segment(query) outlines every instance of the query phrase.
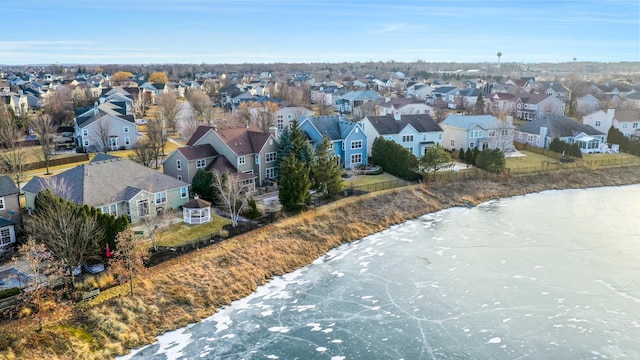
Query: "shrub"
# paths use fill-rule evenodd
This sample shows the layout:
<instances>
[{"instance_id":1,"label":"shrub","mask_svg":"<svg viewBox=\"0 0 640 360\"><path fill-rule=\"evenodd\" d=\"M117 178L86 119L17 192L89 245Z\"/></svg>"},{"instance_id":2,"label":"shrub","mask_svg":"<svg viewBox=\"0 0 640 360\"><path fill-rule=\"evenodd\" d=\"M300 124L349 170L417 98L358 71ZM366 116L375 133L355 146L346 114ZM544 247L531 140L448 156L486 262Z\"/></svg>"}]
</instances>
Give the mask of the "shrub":
<instances>
[{"instance_id":1,"label":"shrub","mask_svg":"<svg viewBox=\"0 0 640 360\"><path fill-rule=\"evenodd\" d=\"M0 290L0 299L4 299L12 296L20 294L21 291L19 287L12 287L14 288L3 289L5 290Z\"/></svg>"}]
</instances>

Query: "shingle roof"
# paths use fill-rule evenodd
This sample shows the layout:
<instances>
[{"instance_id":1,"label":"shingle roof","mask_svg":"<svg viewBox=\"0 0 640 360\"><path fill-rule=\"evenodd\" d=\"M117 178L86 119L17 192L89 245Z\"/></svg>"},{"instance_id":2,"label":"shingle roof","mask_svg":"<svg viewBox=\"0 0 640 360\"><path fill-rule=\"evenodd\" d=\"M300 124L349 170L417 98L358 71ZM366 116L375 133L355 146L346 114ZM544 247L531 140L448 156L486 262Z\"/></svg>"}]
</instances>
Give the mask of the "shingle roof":
<instances>
[{"instance_id":1,"label":"shingle roof","mask_svg":"<svg viewBox=\"0 0 640 360\"><path fill-rule=\"evenodd\" d=\"M397 134L408 125L410 125L416 129L419 133L444 131L428 114L415 114L413 115L402 115L400 120L395 120L394 115L366 117L380 135L384 135Z\"/></svg>"},{"instance_id":2,"label":"shingle roof","mask_svg":"<svg viewBox=\"0 0 640 360\"><path fill-rule=\"evenodd\" d=\"M519 97L523 103L530 104L537 104L539 103L550 96L551 95L543 94L520 94Z\"/></svg>"},{"instance_id":3,"label":"shingle roof","mask_svg":"<svg viewBox=\"0 0 640 360\"><path fill-rule=\"evenodd\" d=\"M211 203L205 200L199 198L195 198L186 203L181 206L184 208L197 209L210 207Z\"/></svg>"},{"instance_id":4,"label":"shingle roof","mask_svg":"<svg viewBox=\"0 0 640 360\"><path fill-rule=\"evenodd\" d=\"M19 191L16 185L13 181L9 175L2 175L4 176L0 176L0 196L4 196L8 195L19 194Z\"/></svg>"},{"instance_id":5,"label":"shingle roof","mask_svg":"<svg viewBox=\"0 0 640 360\"><path fill-rule=\"evenodd\" d=\"M318 131L322 136L326 135L330 140L344 140L357 124L348 119L346 116L341 114L341 115L310 117L305 117L304 119L309 121Z\"/></svg>"},{"instance_id":6,"label":"shingle roof","mask_svg":"<svg viewBox=\"0 0 640 360\"><path fill-rule=\"evenodd\" d=\"M481 127L483 129L488 129L495 128L497 123L499 120L495 117L491 115L462 115L452 114L447 117L441 124L458 128L468 130L472 129L477 126Z\"/></svg>"},{"instance_id":7,"label":"shingle roof","mask_svg":"<svg viewBox=\"0 0 640 360\"><path fill-rule=\"evenodd\" d=\"M68 200L78 204L84 204L92 206L98 206L121 201L128 200L134 195L143 190L155 193L165 190L173 189L190 185L185 182L146 167L131 160L120 158L114 158L101 161L94 161L88 164L81 165L54 176L50 178L64 185L66 189L63 193L59 191L56 195L63 196ZM35 177L24 186L23 191L36 194L48 186L49 181L38 177Z\"/></svg>"},{"instance_id":8,"label":"shingle roof","mask_svg":"<svg viewBox=\"0 0 640 360\"><path fill-rule=\"evenodd\" d=\"M633 109L627 108L629 109L615 109L615 111L614 118L619 121L625 122L634 121L639 121L640 119L640 109Z\"/></svg>"},{"instance_id":9,"label":"shingle roof","mask_svg":"<svg viewBox=\"0 0 640 360\"><path fill-rule=\"evenodd\" d=\"M199 145L183 147L177 149L187 160L191 160L200 159L204 158L211 157L218 155L217 151L209 144L202 144L204 145Z\"/></svg>"},{"instance_id":10,"label":"shingle roof","mask_svg":"<svg viewBox=\"0 0 640 360\"><path fill-rule=\"evenodd\" d=\"M548 127L548 136L554 138L573 136L582 132L588 135L603 135L605 134L588 125L586 125L565 116L551 115L547 115L541 119L532 121L518 126L519 131L532 134L539 134L541 127Z\"/></svg>"},{"instance_id":11,"label":"shingle roof","mask_svg":"<svg viewBox=\"0 0 640 360\"><path fill-rule=\"evenodd\" d=\"M193 134L187 142L186 145L190 146L193 145L208 132L214 129L213 128L213 127L205 125L199 125L195 132Z\"/></svg>"},{"instance_id":12,"label":"shingle roof","mask_svg":"<svg viewBox=\"0 0 640 360\"><path fill-rule=\"evenodd\" d=\"M238 172L235 166L227 159L223 156L218 156L207 168L208 171L215 170L221 173L228 172L235 175L241 180L256 178L257 176L242 172Z\"/></svg>"},{"instance_id":13,"label":"shingle roof","mask_svg":"<svg viewBox=\"0 0 640 360\"><path fill-rule=\"evenodd\" d=\"M256 125L249 125L248 127L232 128L224 129L216 131L220 138L238 155L244 155L258 153L263 147L271 135L263 132Z\"/></svg>"}]
</instances>

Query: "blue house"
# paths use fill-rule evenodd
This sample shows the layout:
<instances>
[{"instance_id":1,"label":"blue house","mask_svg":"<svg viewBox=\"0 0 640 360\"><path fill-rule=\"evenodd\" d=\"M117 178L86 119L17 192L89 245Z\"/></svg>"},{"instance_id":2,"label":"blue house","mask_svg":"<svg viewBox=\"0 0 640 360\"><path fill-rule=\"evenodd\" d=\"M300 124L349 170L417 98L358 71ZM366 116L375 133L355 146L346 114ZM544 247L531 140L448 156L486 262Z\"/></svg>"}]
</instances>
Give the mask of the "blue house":
<instances>
[{"instance_id":1,"label":"blue house","mask_svg":"<svg viewBox=\"0 0 640 360\"><path fill-rule=\"evenodd\" d=\"M322 141L323 137L326 136L331 140L333 149L335 153L339 158L345 169L349 169L358 165L367 163L367 138L364 132L361 124L352 121L344 115L335 115L333 116L325 116L315 117L303 116L298 119L300 130L307 134L314 148L318 144Z\"/></svg>"}]
</instances>

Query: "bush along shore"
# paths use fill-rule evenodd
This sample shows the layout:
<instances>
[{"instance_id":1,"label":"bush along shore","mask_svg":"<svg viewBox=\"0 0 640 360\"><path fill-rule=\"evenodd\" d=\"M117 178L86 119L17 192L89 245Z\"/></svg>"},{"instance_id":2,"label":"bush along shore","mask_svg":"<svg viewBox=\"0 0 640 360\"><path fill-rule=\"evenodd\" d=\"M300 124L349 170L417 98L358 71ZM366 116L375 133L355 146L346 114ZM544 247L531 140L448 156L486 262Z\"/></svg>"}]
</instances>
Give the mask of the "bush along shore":
<instances>
[{"instance_id":1,"label":"bush along shore","mask_svg":"<svg viewBox=\"0 0 640 360\"><path fill-rule=\"evenodd\" d=\"M640 183L640 167L621 167L599 170L582 169L524 176L437 183L430 183L348 198L258 229L150 268L147 274L138 278L135 283L135 296L129 297L126 289L106 300L98 298L93 304L78 306L52 314L37 324L27 318L3 323L0 327L0 359L105 359L124 354L131 349L153 342L157 335L198 321L213 314L221 307L250 294L275 276L285 274L308 264L331 249L347 242L351 242L416 217L450 207L474 205L488 200L544 191L633 184Z\"/></svg>"}]
</instances>

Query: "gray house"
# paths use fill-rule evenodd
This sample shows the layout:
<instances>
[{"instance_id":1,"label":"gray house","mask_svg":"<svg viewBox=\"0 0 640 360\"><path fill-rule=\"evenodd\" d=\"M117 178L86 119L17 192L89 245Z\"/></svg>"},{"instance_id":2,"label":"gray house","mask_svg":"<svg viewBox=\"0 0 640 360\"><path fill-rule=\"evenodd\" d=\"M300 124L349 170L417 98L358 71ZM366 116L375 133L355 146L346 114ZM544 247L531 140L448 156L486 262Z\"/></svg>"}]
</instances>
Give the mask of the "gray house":
<instances>
[{"instance_id":1,"label":"gray house","mask_svg":"<svg viewBox=\"0 0 640 360\"><path fill-rule=\"evenodd\" d=\"M131 160L103 154L98 154L90 163L78 166L46 179L36 176L23 187L27 209L33 209L36 195L44 189L49 188L57 195L79 205L86 205L95 207L106 213L116 216L124 214L129 218L131 223L137 223L146 215L170 208L177 209L189 200L189 184L170 176L161 173L139 164Z\"/></svg>"},{"instance_id":2,"label":"gray house","mask_svg":"<svg viewBox=\"0 0 640 360\"><path fill-rule=\"evenodd\" d=\"M515 141L522 143L526 143L538 147L547 148L553 139L557 138L570 144L577 143L580 147L581 152L585 153L602 152L601 145L606 143L606 134L596 129L589 125L584 124L565 116L548 115L540 119L525 124L519 125L515 132Z\"/></svg>"}]
</instances>

